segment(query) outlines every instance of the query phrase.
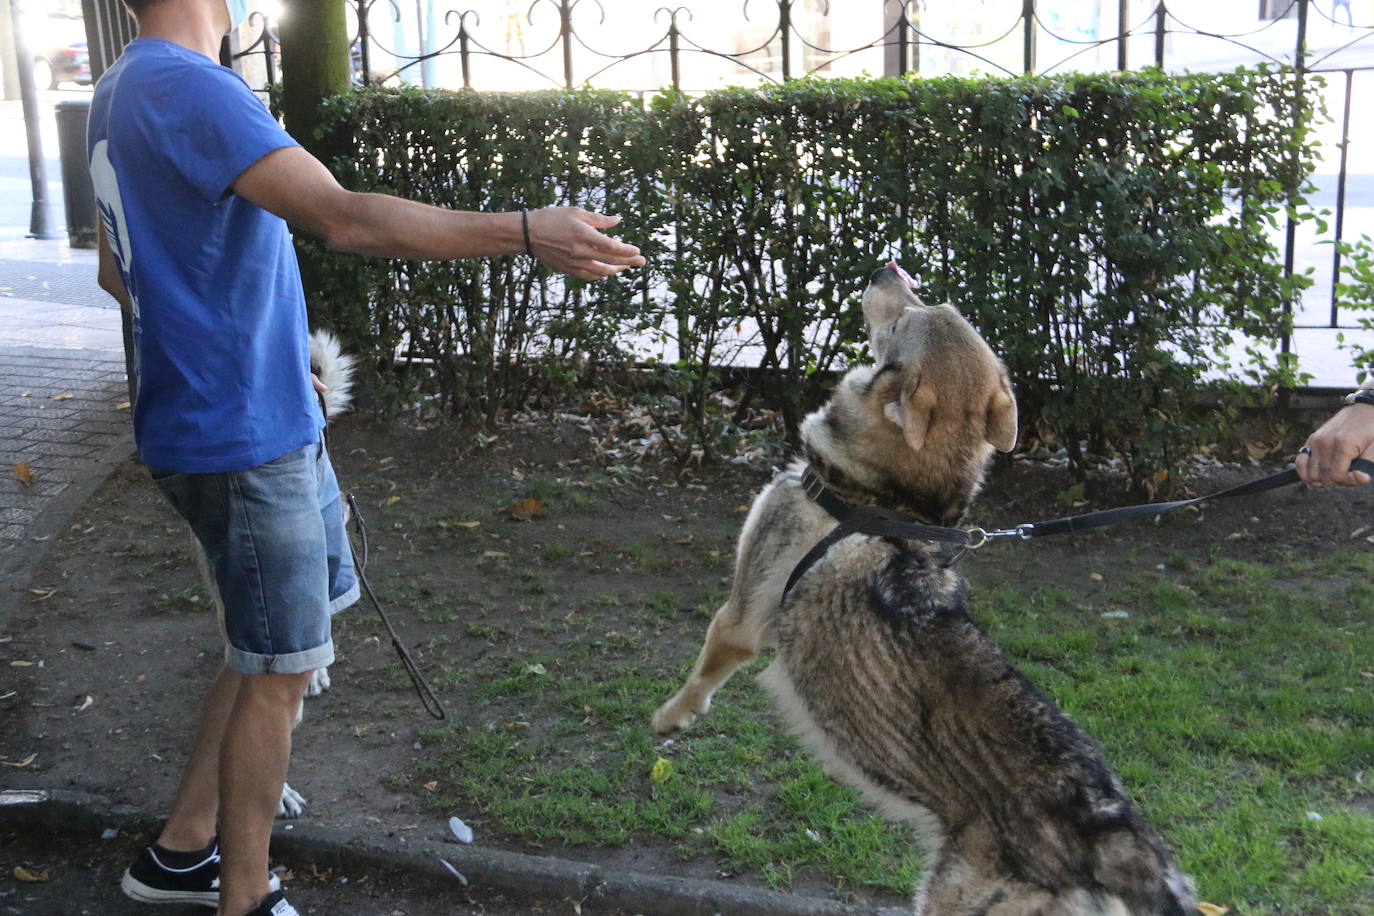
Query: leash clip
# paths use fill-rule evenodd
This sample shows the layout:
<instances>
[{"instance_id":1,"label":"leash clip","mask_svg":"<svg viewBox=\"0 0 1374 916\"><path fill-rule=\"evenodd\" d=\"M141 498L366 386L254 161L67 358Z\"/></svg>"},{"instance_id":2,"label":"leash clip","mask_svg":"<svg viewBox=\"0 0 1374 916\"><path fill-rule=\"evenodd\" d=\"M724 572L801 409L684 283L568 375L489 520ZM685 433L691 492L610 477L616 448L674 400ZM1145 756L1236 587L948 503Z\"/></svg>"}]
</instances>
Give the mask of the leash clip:
<instances>
[{"instance_id":1,"label":"leash clip","mask_svg":"<svg viewBox=\"0 0 1374 916\"><path fill-rule=\"evenodd\" d=\"M985 546L988 541L997 538L1008 538L1013 537L1023 540L1031 540L1031 531L1034 525L1028 524L1020 524L1013 528L988 531L980 527L974 527L966 530L970 536L976 538L975 542L969 544L968 549L975 550Z\"/></svg>"}]
</instances>

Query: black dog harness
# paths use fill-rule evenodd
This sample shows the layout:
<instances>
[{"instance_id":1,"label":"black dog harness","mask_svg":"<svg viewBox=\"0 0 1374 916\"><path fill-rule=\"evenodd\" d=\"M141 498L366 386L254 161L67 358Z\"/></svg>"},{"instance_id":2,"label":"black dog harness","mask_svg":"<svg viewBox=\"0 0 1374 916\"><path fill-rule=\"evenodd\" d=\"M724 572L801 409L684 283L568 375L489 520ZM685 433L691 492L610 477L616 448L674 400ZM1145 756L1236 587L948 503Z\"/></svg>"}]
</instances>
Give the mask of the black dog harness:
<instances>
[{"instance_id":1,"label":"black dog harness","mask_svg":"<svg viewBox=\"0 0 1374 916\"><path fill-rule=\"evenodd\" d=\"M1121 523L1146 519L1177 509L1213 500L1251 495L1300 482L1298 474L1292 466L1283 471L1220 491L1191 499L1123 507L989 531L980 527L952 528L924 524L900 513L879 507L860 508L850 505L829 488L812 466L808 465L802 475L801 482L806 496L828 512L839 524L804 555L792 572L783 590L784 598L805 573L836 543L855 533L878 537L954 544L962 548L945 565L950 565L971 550L977 550L996 537L1026 540L1049 535L1079 532ZM1356 457L1349 468L1374 477L1374 461Z\"/></svg>"}]
</instances>

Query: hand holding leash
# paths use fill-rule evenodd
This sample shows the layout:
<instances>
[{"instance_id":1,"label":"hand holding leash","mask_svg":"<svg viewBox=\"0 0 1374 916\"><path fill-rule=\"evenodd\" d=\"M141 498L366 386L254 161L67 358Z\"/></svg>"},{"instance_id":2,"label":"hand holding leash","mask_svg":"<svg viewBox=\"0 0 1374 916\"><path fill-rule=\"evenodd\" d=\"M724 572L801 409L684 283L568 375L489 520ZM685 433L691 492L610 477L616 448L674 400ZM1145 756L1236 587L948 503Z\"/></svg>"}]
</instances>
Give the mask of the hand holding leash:
<instances>
[{"instance_id":1,"label":"hand holding leash","mask_svg":"<svg viewBox=\"0 0 1374 916\"><path fill-rule=\"evenodd\" d=\"M1347 407L1341 410L1312 434L1297 455L1295 467L1300 479L1313 486L1329 485L1348 486L1368 484L1371 479L1370 468L1357 468L1356 462L1374 459L1374 404L1370 404L1371 395L1360 390L1347 398Z\"/></svg>"}]
</instances>

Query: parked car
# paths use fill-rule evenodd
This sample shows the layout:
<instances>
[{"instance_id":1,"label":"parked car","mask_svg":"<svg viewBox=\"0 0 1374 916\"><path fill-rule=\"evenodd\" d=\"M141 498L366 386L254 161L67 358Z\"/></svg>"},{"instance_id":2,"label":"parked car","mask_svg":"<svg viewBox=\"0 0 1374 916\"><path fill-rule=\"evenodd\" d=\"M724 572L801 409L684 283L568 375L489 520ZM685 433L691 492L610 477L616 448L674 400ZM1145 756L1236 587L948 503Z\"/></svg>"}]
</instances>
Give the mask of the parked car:
<instances>
[{"instance_id":1,"label":"parked car","mask_svg":"<svg viewBox=\"0 0 1374 916\"><path fill-rule=\"evenodd\" d=\"M34 52L34 83L40 89L56 89L60 82L71 81L81 85L88 85L92 82L87 43L81 40L62 47L46 49Z\"/></svg>"},{"instance_id":2,"label":"parked car","mask_svg":"<svg viewBox=\"0 0 1374 916\"><path fill-rule=\"evenodd\" d=\"M91 84L91 70L83 20L78 16L52 14L28 16L24 24L24 39L33 59L34 84L40 89L55 89L59 83L69 81L84 85Z\"/></svg>"}]
</instances>

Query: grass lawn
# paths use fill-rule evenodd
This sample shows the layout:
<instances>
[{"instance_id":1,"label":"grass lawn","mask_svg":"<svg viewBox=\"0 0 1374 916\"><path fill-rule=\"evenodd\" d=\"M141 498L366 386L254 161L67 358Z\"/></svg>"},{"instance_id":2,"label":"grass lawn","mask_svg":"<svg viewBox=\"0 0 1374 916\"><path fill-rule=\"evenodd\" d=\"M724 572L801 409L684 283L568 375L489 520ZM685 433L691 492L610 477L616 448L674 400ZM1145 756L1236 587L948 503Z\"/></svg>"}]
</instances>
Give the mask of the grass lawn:
<instances>
[{"instance_id":1,"label":"grass lawn","mask_svg":"<svg viewBox=\"0 0 1374 916\"><path fill-rule=\"evenodd\" d=\"M1147 558L1102 536L998 549L966 562L977 617L1016 663L1102 743L1129 790L1173 845L1204 899L1246 914L1366 914L1374 911L1374 626L1374 554L1268 550L1262 564L1244 541L1190 552L1167 552L1168 537L1138 527L1162 552ZM578 551L546 543L534 566L499 558L488 570L523 588L522 604L544 628L539 651L469 623L468 637L490 636L491 651L474 665L445 665L445 678L467 692L467 716L421 733L427 753L399 782L423 787L436 810L462 812L518 843L557 849L662 845L683 862L706 855L731 872L778 888L799 887L889 903L910 893L922 866L910 833L875 818L852 792L833 783L782 734L749 669L718 693L714 709L692 730L665 743L648 728L649 715L684 677L724 586L729 550L698 551L694 585L680 592L664 587L664 570L674 565L652 544L622 549L616 588L569 601L566 584L582 575Z\"/></svg>"}]
</instances>

